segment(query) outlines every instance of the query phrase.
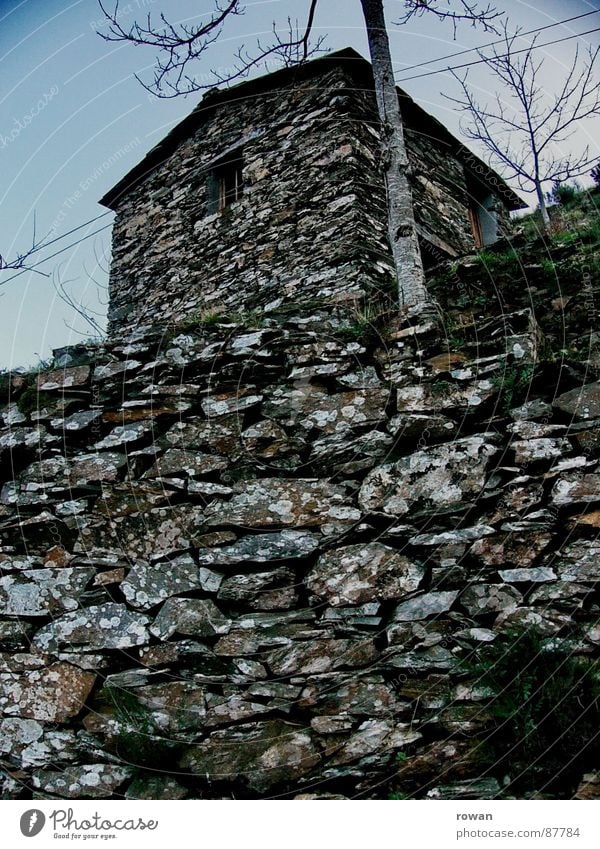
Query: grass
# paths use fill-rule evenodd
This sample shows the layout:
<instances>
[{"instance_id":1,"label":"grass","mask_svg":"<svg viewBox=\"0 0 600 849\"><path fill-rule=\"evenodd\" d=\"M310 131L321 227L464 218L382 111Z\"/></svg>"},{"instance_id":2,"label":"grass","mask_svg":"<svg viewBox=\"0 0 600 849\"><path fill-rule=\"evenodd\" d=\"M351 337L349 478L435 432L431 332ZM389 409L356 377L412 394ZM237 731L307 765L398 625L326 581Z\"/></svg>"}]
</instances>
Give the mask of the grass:
<instances>
[{"instance_id":1,"label":"grass","mask_svg":"<svg viewBox=\"0 0 600 849\"><path fill-rule=\"evenodd\" d=\"M46 404L51 402L54 396L46 392L40 392L37 388L35 384L30 384L20 393L16 401L17 407L22 414L28 416L35 411L43 408Z\"/></svg>"},{"instance_id":2,"label":"grass","mask_svg":"<svg viewBox=\"0 0 600 849\"><path fill-rule=\"evenodd\" d=\"M513 365L508 367L499 375L492 377L492 383L499 393L498 402L498 406L502 413L507 414L511 408L524 401L525 397L530 386L535 373L534 365L528 364L526 365Z\"/></svg>"},{"instance_id":3,"label":"grass","mask_svg":"<svg viewBox=\"0 0 600 849\"><path fill-rule=\"evenodd\" d=\"M258 310L237 310L227 312L223 306L215 306L202 309L190 315L185 321L178 323L173 327L172 335L175 336L183 332L193 332L212 328L224 324L237 324L255 328L261 327L264 323L264 314Z\"/></svg>"},{"instance_id":4,"label":"grass","mask_svg":"<svg viewBox=\"0 0 600 849\"><path fill-rule=\"evenodd\" d=\"M371 344L376 342L381 337L378 328L382 320L387 314L367 304L362 307L354 310L350 318L336 330L336 334L344 341L351 341L360 342L364 344Z\"/></svg>"}]
</instances>

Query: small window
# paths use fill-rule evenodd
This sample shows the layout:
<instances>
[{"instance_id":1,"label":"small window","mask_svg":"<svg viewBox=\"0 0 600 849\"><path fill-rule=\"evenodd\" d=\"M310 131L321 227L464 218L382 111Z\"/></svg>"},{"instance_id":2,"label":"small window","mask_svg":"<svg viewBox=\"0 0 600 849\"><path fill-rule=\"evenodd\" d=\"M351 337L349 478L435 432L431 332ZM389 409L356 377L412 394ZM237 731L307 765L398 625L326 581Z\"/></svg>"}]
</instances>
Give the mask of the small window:
<instances>
[{"instance_id":1,"label":"small window","mask_svg":"<svg viewBox=\"0 0 600 849\"><path fill-rule=\"evenodd\" d=\"M213 166L208 175L207 184L207 190L208 210L209 214L221 211L237 201L242 197L244 189L243 176L243 157L239 150Z\"/></svg>"}]
</instances>

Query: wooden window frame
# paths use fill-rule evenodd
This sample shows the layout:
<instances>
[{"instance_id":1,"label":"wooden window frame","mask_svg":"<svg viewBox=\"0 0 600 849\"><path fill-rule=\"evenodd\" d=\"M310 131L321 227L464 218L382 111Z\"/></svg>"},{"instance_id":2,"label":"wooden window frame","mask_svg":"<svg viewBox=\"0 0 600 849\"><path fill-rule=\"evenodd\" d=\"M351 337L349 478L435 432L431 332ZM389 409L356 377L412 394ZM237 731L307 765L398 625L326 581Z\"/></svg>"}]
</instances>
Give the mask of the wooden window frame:
<instances>
[{"instance_id":1,"label":"wooden window frame","mask_svg":"<svg viewBox=\"0 0 600 849\"><path fill-rule=\"evenodd\" d=\"M470 206L468 210L469 218L476 248L479 250L483 247L483 239L479 214L475 206Z\"/></svg>"},{"instance_id":2,"label":"wooden window frame","mask_svg":"<svg viewBox=\"0 0 600 849\"><path fill-rule=\"evenodd\" d=\"M227 153L227 155L213 162L207 174L206 188L207 196L207 214L221 213L240 200L244 194L243 165L244 167L243 150L239 148Z\"/></svg>"}]
</instances>

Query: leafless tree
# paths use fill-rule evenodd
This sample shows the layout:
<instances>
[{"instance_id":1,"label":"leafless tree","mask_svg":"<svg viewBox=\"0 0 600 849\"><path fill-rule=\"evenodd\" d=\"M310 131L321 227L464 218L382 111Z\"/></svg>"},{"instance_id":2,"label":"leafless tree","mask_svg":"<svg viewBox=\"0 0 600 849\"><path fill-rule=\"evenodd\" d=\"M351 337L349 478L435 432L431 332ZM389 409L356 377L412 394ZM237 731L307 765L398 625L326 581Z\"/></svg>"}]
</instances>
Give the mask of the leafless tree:
<instances>
[{"instance_id":1,"label":"leafless tree","mask_svg":"<svg viewBox=\"0 0 600 849\"><path fill-rule=\"evenodd\" d=\"M241 0L216 0L212 14L201 23L172 25L162 12L157 20L148 14L144 23L135 22L125 27L119 17L118 0L111 12L98 0L108 24L108 31L99 34L108 41L126 42L155 49L157 55L153 82L141 84L160 97L172 97L235 82L273 58L288 64L303 62L322 50L323 38L310 42L319 0L309 0L305 27L293 26L289 19L286 37L282 36L274 23L271 40L258 43L252 51L243 45L236 51L231 68L223 72L216 69L201 77L191 75L190 68L207 53L220 36L228 19L245 13ZM382 128L382 160L388 199L388 232L398 283L400 308L417 313L430 309L414 216L403 125L396 91L382 0L360 0L366 27L374 76L377 105ZM472 0L403 0L404 14L401 23L430 12L440 20L450 20L454 26L463 19L492 30L499 14L492 5L482 6Z\"/></svg>"},{"instance_id":2,"label":"leafless tree","mask_svg":"<svg viewBox=\"0 0 600 849\"><path fill-rule=\"evenodd\" d=\"M462 96L453 100L468 117L463 129L468 138L482 144L486 148L491 161L505 171L507 179L514 179L522 191L536 194L545 228L550 222L543 188L547 183L563 182L587 172L599 156L590 155L589 145L579 154L564 154L562 146L575 132L581 120L600 113L600 82L594 78L594 70L600 47L587 50L587 61L581 61L578 46L562 85L553 96L547 93L543 59L535 60L536 37L526 49L519 47L519 29L511 33L505 24L502 42L489 53L479 52L480 58L503 86L503 91L484 105L478 99L469 83L468 72L462 77L454 74L462 89Z\"/></svg>"}]
</instances>

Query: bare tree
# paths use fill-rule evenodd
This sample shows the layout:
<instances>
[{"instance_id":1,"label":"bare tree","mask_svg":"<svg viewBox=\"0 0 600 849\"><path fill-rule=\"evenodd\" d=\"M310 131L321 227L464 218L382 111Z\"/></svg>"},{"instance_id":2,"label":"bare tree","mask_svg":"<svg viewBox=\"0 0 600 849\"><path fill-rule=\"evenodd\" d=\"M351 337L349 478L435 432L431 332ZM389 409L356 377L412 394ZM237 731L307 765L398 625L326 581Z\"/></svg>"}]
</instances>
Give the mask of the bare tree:
<instances>
[{"instance_id":1,"label":"bare tree","mask_svg":"<svg viewBox=\"0 0 600 849\"><path fill-rule=\"evenodd\" d=\"M152 47L157 53L153 82L141 84L159 97L172 97L235 82L274 57L288 65L305 61L322 49L323 38L310 42L319 0L310 0L305 26L301 29L288 21L288 32L283 38L274 23L271 39L266 43L259 41L253 51L242 45L235 53L232 66L225 72L214 69L201 78L191 75L190 66L203 57L220 36L227 19L245 13L240 0L215 0L214 12L202 23L172 25L162 12L156 22L149 13L144 24L136 22L125 28L120 20L118 0L110 13L100 0L99 4L108 22L108 31L99 34L108 41L125 41L135 45ZM382 0L360 0L367 32L374 77L377 106L382 128L382 160L388 199L388 231L398 284L400 308L417 312L430 310L413 209L409 167L402 120L396 91ZM494 29L494 20L500 15L492 5L483 6L471 0L403 0L404 12L403 22L431 11L439 20L449 20L455 25L464 19L487 29Z\"/></svg>"},{"instance_id":2,"label":"bare tree","mask_svg":"<svg viewBox=\"0 0 600 849\"><path fill-rule=\"evenodd\" d=\"M578 46L562 85L554 95L548 95L543 73L544 59L534 60L537 36L526 49L518 48L519 28L511 34L506 24L502 43L489 54L478 52L485 65L504 86L504 90L484 106L477 98L469 83L468 72L462 78L454 74L462 89L462 98L451 98L468 117L468 123L462 127L468 138L482 144L487 150L490 160L504 170L507 179L514 179L522 191L536 194L545 228L550 224L543 187L548 183L563 182L587 172L598 157L590 155L589 145L579 154L564 154L562 146L576 131L579 121L600 113L600 81L594 79L594 67L600 48L587 50L587 61L581 63Z\"/></svg>"}]
</instances>

